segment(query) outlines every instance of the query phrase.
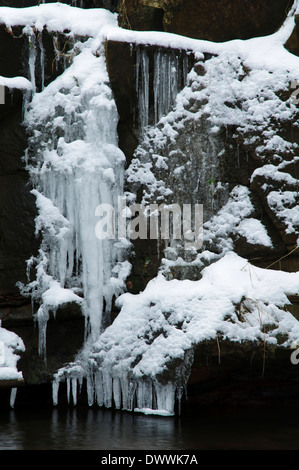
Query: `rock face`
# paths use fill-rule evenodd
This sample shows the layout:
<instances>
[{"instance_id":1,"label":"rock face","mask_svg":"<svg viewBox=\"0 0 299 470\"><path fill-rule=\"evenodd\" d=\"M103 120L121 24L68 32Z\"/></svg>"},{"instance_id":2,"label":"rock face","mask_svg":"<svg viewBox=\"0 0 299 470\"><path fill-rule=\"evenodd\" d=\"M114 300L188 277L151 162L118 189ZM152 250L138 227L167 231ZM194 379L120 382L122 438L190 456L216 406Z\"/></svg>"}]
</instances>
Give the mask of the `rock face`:
<instances>
[{"instance_id":1,"label":"rock face","mask_svg":"<svg viewBox=\"0 0 299 470\"><path fill-rule=\"evenodd\" d=\"M0 161L1 169L1 233L0 237L1 243L0 254L0 291L1 295L16 293L17 289L15 285L17 279L24 280L25 272L24 262L32 249L32 240L34 240L34 201L27 188L28 178L21 158L24 154L27 145L25 132L22 126L22 94L18 89L10 92L6 89L5 104L1 106L1 157ZM22 60L26 46L23 38L16 39L2 26L0 30L1 42L1 75L11 77L22 75L24 71L24 65Z\"/></svg>"},{"instance_id":2,"label":"rock face","mask_svg":"<svg viewBox=\"0 0 299 470\"><path fill-rule=\"evenodd\" d=\"M265 226L272 242L271 247L261 243L251 243L240 233L234 233L233 241L236 252L259 266L294 272L299 270L299 252L295 249L297 226L292 232L269 197L275 193L294 194L294 199L285 201L285 208L294 209L298 204L298 159L286 151L282 156L284 165L280 182L268 173L258 172L252 180L253 173L262 165L256 156L262 143L258 129L258 139L250 143L247 135L238 132L235 125L212 130L205 116L195 120L189 116L196 115L207 103L205 99L195 100L189 94L184 103L184 111L189 117L181 116L182 126L177 126L175 140L165 134L164 148L155 145L155 135L143 136L140 121L144 116L140 107L138 83L142 83L142 77L137 75L143 57L147 59L150 96L147 124L153 124L156 118L157 102L154 92L154 80L157 64L164 68L175 60L178 69L188 73L194 67L193 79L187 84L192 91L199 92L203 89L207 69L214 58L208 52L200 62L186 51L168 50L137 46L126 42L108 41L106 45L106 55L109 77L120 117L118 127L119 145L126 156L128 171L140 164L139 155L147 155L147 162L153 164L153 155L159 163L152 172L157 179L162 175L166 185L174 191L173 199L165 197L164 201L205 203L205 221L209 221L229 200L229 196L236 184L245 187L250 194L253 209L250 215ZM7 91L6 104L0 108L1 129L0 136L0 191L1 195L0 224L0 318L3 326L14 331L23 338L26 350L19 363L27 384L49 384L53 374L63 364L70 362L83 343L84 319L73 305L57 312L57 318L50 320L47 332L47 365L38 355L38 335L34 327L32 305L19 294L16 283L26 279L26 261L39 247L34 231L35 205L22 159L27 145L27 139L22 126L22 93L16 90L11 96ZM127 0L122 2L100 1L95 5L119 11L120 25L131 29L164 31L217 42L271 34L284 22L289 4L288 0L271 2L242 0L220 2L212 0ZM253 348L247 344L233 347L224 343L205 343L195 352L195 360L189 382L189 404L224 401L239 402L278 396L285 386L289 387L286 395L292 397L298 390L294 369L289 364L289 352L282 358L279 351L269 348L264 356L264 344ZM133 269L127 284L128 292L137 293L158 273L161 255L155 242L139 240L134 243L135 256L132 260ZM23 58L28 52L28 45L17 29L11 34L3 26L0 30L0 75L9 76L28 75ZM45 30L43 37L47 60L44 80L47 84L62 72L62 64L55 70L52 66L55 59L52 38ZM281 138L299 143L298 129L290 120L271 123ZM181 279L197 279L201 273L188 264L174 268L171 276ZM139 203L149 188L128 177L126 190L135 192ZM292 53L299 54L297 33L296 29L286 46ZM298 299L292 298L291 313L299 318ZM274 166L278 164L274 151L266 154L266 161ZM219 254L218 239L210 239L208 248ZM186 81L176 78L177 93L185 87ZM236 79L240 82L250 71L243 70ZM228 108L243 106L238 102L226 104ZM41 86L39 69L37 68L37 86ZM238 383L238 392L233 391L232 383ZM164 172L163 163L171 155ZM163 134L163 128L160 124L156 129ZM21 1L10 6L23 6ZM281 90L281 103L286 98ZM85 2L85 7L92 7L92 3ZM201 173L201 181L195 176ZM64 41L63 34L58 39Z\"/></svg>"},{"instance_id":3,"label":"rock face","mask_svg":"<svg viewBox=\"0 0 299 470\"><path fill-rule=\"evenodd\" d=\"M219 343L207 341L198 348L195 354L194 365L189 381L188 392L188 399L183 399L182 410L192 410L195 406L224 405L230 406L241 405L273 405L291 403L297 400L299 389L297 368L290 362L290 352L269 347L265 348L263 344L241 344L243 345Z\"/></svg>"},{"instance_id":4,"label":"rock face","mask_svg":"<svg viewBox=\"0 0 299 470\"><path fill-rule=\"evenodd\" d=\"M137 55L141 53L148 59L149 93L148 122L153 125L154 106L153 85L157 64L153 58L155 51L150 47L142 48L124 43L108 41L106 49L109 75L120 115L119 129L120 145L127 158L128 174L127 189L137 194L137 199L140 203L144 194L151 195L146 202L155 202L160 196L161 187L157 186L154 191L150 185L145 186L134 175L138 173L141 167L148 165L157 181L161 180L165 182L164 190L169 188L171 195L164 198L167 203L202 203L204 207L204 221L211 219L228 201L230 192L237 184L249 188L253 208L251 216L262 222L272 241L272 246L266 246L261 243L249 243L241 233L234 236L235 249L240 256L251 259L254 264L263 267L270 265L278 269L282 267L288 271L298 271L298 250L296 250L297 226L290 230L277 209L277 204L270 201L279 193L292 194L292 200L285 203L289 210L295 211L298 204L297 184L298 162L288 144L277 159L275 146L270 150L264 135L274 126L278 138L286 142L298 142L298 129L292 122L273 118L272 122L266 122L258 129L254 129L244 132L233 125L224 126L212 131L207 117L209 113L201 112L208 103L209 92L199 100L195 99L196 94L205 88L205 75L210 66L216 60L207 53L205 58L194 65L194 57L188 57L188 71L194 66L194 74L188 85L190 92L182 96L183 110L167 120L167 126L161 122L145 136L141 136L137 112L138 102L136 87L136 68ZM159 266L156 246L152 246L143 256L150 260L146 268ZM291 88L288 93L278 90L273 93L278 103L284 103L287 95L291 95ZM273 174L262 171L263 163L272 164ZM119 67L123 70L122 79L127 85L122 87L117 74ZM166 50L164 60L165 72L171 52ZM239 83L248 72L243 71L240 76L235 77ZM241 110L248 105L237 102L236 108ZM133 274L132 282L140 288L140 284ZM278 164L283 162L283 166L277 179ZM228 109L234 108L235 104L227 102ZM163 165L158 165L156 161L163 161ZM217 243L212 249L217 252ZM144 241L141 249L146 250ZM169 128L173 129L173 134L169 133ZM133 273L136 265L133 261ZM137 92L142 96L142 89ZM141 254L136 243L137 252ZM140 265L138 271L140 276Z\"/></svg>"},{"instance_id":5,"label":"rock face","mask_svg":"<svg viewBox=\"0 0 299 470\"><path fill-rule=\"evenodd\" d=\"M129 28L143 30L161 30L194 38L203 39L219 42L234 39L247 39L251 37L266 35L275 32L282 23L290 6L290 2L277 0L272 2L259 0L252 1L248 0L227 0L220 2L215 0L127 0L121 3L120 16L121 25Z\"/></svg>"}]
</instances>

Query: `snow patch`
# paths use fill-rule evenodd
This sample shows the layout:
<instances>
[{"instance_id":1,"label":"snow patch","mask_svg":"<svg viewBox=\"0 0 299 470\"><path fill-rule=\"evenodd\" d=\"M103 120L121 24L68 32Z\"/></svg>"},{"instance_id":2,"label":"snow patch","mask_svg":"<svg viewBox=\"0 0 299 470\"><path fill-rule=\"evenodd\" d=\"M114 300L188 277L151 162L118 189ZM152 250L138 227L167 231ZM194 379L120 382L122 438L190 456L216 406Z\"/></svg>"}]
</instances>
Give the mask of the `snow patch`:
<instances>
[{"instance_id":1,"label":"snow patch","mask_svg":"<svg viewBox=\"0 0 299 470\"><path fill-rule=\"evenodd\" d=\"M23 377L22 372L18 371L17 364L20 358L20 353L25 351L25 346L22 339L16 334L2 327L0 322L0 386L2 381L22 381Z\"/></svg>"}]
</instances>

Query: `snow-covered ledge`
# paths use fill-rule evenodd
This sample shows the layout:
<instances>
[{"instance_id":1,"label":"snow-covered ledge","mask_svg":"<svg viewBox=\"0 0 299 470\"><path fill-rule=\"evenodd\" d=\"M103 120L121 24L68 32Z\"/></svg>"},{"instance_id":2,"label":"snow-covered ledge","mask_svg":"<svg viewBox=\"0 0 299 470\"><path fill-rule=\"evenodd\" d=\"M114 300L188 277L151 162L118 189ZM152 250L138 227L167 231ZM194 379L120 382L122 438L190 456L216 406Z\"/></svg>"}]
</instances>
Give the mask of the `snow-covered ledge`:
<instances>
[{"instance_id":1,"label":"snow-covered ledge","mask_svg":"<svg viewBox=\"0 0 299 470\"><path fill-rule=\"evenodd\" d=\"M10 403L13 408L16 394L16 387L23 382L23 376L22 372L18 370L17 365L18 361L20 358L20 353L25 351L25 347L22 339L18 335L13 332L9 331L1 326L1 320L0 323L0 388L5 387L11 387L11 398Z\"/></svg>"}]
</instances>

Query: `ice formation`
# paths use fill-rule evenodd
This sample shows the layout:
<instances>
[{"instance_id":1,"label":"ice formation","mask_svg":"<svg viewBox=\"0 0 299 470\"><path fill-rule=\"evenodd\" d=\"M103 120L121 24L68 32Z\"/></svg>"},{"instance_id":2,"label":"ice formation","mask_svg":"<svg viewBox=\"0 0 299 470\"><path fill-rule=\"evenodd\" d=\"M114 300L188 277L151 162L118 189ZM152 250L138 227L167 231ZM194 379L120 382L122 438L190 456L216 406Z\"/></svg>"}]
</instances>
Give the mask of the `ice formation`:
<instances>
[{"instance_id":1,"label":"ice formation","mask_svg":"<svg viewBox=\"0 0 299 470\"><path fill-rule=\"evenodd\" d=\"M138 99L138 114L141 133L145 132L146 128L150 125L154 125L158 123L162 117L167 115L171 110L175 104L178 93L185 85L187 80L188 66L188 51L157 48L153 51L153 57L151 57L148 48L141 45L138 45L136 53L136 88ZM151 80L150 70L153 70L153 77ZM151 96L153 102L151 104Z\"/></svg>"},{"instance_id":2,"label":"ice formation","mask_svg":"<svg viewBox=\"0 0 299 470\"><path fill-rule=\"evenodd\" d=\"M78 42L74 47L72 64L53 82L32 98L25 116L25 125L31 134L26 159L34 188L32 192L36 197L38 212L36 220L36 232L41 234L42 239L38 258L29 260L29 271L34 265L38 276L24 288L40 305L37 315L40 332L40 350L45 355L46 343L46 327L50 312L55 312L59 305L70 302L80 303L86 319L86 341L94 341L100 333L106 320L102 315L109 314L113 295L119 294L124 288L124 279L128 273L129 263L122 258L128 246L127 241L105 239L99 240L95 235L96 207L102 204L117 205L119 196L123 194L123 176L125 157L118 147L116 129L118 117L108 80L101 43L97 48L97 55L93 52L94 43L83 44Z\"/></svg>"},{"instance_id":3,"label":"ice formation","mask_svg":"<svg viewBox=\"0 0 299 470\"><path fill-rule=\"evenodd\" d=\"M282 309L288 301L287 294L299 293L299 274L256 269L233 252L232 235L239 233L253 243L262 243L270 248L272 243L264 226L252 216L251 194L247 187L239 185L226 195L226 204L204 225L205 240L218 240L218 255L206 249L192 262L202 267L212 261L211 265L202 270L201 279L194 281L169 280L169 268L182 260L164 258L159 275L138 295L123 293L130 266L127 260L128 240L98 239L95 235L97 205L108 204L116 208L119 196L123 195L125 181L147 187L144 196L148 201L172 195L172 187L152 169L169 172L167 157L162 153L170 142L176 142L178 130L203 118L209 123L209 131L216 134L221 127L234 124L245 143L251 139L253 128L263 139L259 149L260 166L252 176L252 181L262 173L268 177L268 203L292 232L299 225L295 190L298 180L290 181L279 153L288 149L294 159L292 143L275 134L278 119L291 119L295 109L290 100L280 100L277 92L288 88L298 71L298 60L282 47L295 25L291 14L280 31L269 37L218 44L194 40L164 33L125 31L117 27L116 16L104 10L82 10L58 3L24 9L0 8L0 19L8 26L25 24L24 32L33 46L29 58L29 78L1 79L1 83L26 89L25 124L31 134L26 157L37 205L36 232L42 236L38 257L28 260L28 274L36 267L36 277L22 288L40 305L36 316L40 329L40 352L46 357L46 329L49 316L65 303L76 302L81 306L86 319L86 341L74 362L58 371L53 380L53 403L58 403L60 382L66 381L68 399L75 404L82 384L86 379L89 404L170 415L174 413L175 405L180 402L193 360L193 349L202 339L222 337L235 341L265 339L264 324L271 325L265 338L272 345L282 331L288 334L286 345L297 345L299 334L298 321ZM136 81L143 139L125 175L125 157L118 147L117 134L118 117L105 64L104 42L107 38L137 44L137 66ZM43 45L34 34L45 27L50 31L63 33L67 29L72 44L65 70L56 80L45 87L43 72L39 91L35 80L36 50L42 70L45 59ZM207 73L199 76L194 69L187 75L185 66L180 77L177 68L177 56L159 51L159 47L190 50L198 61L208 52ZM149 83L149 59L145 44L156 45L153 84ZM111 326L107 326L113 296L118 296L119 314ZM280 192L271 191L271 179L287 182ZM246 316L240 321L234 308L246 302ZM172 168L179 179L188 166ZM273 153L270 164L262 159L266 151ZM154 95L154 107L150 110L149 93ZM191 102L203 104L192 109ZM167 74L167 80L161 80L161 73Z\"/></svg>"}]
</instances>

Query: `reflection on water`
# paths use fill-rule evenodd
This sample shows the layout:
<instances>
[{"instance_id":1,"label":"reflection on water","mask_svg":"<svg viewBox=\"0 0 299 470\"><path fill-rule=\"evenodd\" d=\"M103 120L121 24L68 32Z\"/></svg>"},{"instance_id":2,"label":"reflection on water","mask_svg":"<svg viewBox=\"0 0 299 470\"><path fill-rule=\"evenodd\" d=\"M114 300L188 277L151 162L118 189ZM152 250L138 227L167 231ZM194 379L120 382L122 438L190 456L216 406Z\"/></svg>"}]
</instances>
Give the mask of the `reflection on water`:
<instances>
[{"instance_id":1,"label":"reflection on water","mask_svg":"<svg viewBox=\"0 0 299 470\"><path fill-rule=\"evenodd\" d=\"M169 418L90 408L72 408L0 410L0 450L165 450L194 449L198 450L225 449L299 449L299 407L287 409L247 410L204 410L191 415Z\"/></svg>"},{"instance_id":2,"label":"reflection on water","mask_svg":"<svg viewBox=\"0 0 299 470\"><path fill-rule=\"evenodd\" d=\"M53 410L23 411L16 411L12 410L0 417L0 449L32 450L36 449L50 449L57 450L66 449L91 450L103 449L107 450L124 449L178 449L182 444L180 440L180 424L174 419L130 414L99 409L80 409L72 408L63 410L54 408Z\"/></svg>"}]
</instances>

